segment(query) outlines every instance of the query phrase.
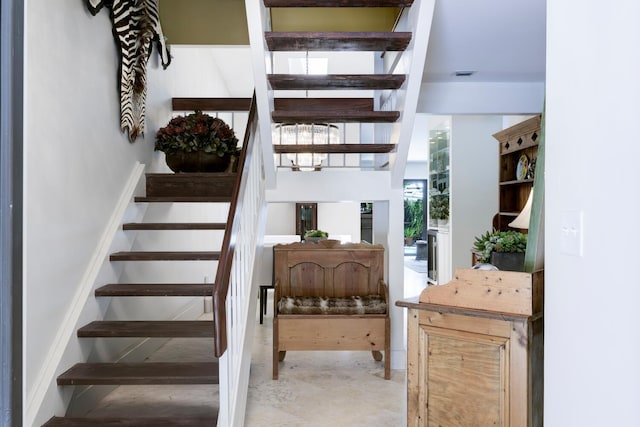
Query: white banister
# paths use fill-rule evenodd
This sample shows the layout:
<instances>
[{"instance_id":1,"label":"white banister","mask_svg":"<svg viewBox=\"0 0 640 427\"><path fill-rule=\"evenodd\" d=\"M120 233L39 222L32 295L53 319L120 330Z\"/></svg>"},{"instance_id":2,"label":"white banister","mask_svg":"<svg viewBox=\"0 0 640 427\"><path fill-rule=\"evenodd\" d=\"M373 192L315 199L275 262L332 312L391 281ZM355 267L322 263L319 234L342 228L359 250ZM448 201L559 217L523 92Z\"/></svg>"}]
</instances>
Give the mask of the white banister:
<instances>
[{"instance_id":1,"label":"white banister","mask_svg":"<svg viewBox=\"0 0 640 427\"><path fill-rule=\"evenodd\" d=\"M228 291L225 302L226 336L226 351L219 357L219 387L220 405L218 419L218 426L223 427L240 426L244 425L244 415L246 404L253 333L255 322L257 294L257 286L253 286L253 275L257 249L262 243L266 217L265 180L261 138L258 133L256 116L250 114L250 122L247 128L249 136L245 141L247 150L243 169L238 171L242 174L242 180L238 195L235 214L229 213L232 224L230 247L232 248L228 284Z\"/></svg>"}]
</instances>

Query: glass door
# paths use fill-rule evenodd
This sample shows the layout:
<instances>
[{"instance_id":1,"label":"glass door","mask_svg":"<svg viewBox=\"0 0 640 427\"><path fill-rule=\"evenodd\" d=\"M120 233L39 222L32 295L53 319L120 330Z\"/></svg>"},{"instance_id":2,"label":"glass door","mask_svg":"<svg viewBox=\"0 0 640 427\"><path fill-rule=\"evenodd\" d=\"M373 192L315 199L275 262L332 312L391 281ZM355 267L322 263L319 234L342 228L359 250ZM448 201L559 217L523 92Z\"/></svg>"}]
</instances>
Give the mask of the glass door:
<instances>
[{"instance_id":1,"label":"glass door","mask_svg":"<svg viewBox=\"0 0 640 427\"><path fill-rule=\"evenodd\" d=\"M404 203L404 226L405 246L414 246L417 240L423 240L426 238L427 222L426 210L427 184L427 180L405 180L403 185Z\"/></svg>"}]
</instances>

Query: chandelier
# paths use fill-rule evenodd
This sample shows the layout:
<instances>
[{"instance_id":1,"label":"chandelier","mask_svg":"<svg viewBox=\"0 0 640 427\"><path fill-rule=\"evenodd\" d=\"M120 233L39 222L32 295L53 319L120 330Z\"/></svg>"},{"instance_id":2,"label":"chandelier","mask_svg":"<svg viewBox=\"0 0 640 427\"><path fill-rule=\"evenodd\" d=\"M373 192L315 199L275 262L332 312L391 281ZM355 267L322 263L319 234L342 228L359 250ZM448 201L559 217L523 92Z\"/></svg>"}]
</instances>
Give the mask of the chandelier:
<instances>
[{"instance_id":1,"label":"chandelier","mask_svg":"<svg viewBox=\"0 0 640 427\"><path fill-rule=\"evenodd\" d=\"M274 124L272 131L272 136L274 143L285 145L301 145L328 144L336 144L340 142L340 132L336 125L326 123L312 124L285 123ZM294 171L301 171L320 170L322 163L327 157L327 153L315 153L310 150L310 152L299 152L286 154L290 162Z\"/></svg>"},{"instance_id":2,"label":"chandelier","mask_svg":"<svg viewBox=\"0 0 640 427\"><path fill-rule=\"evenodd\" d=\"M329 123L278 123L273 125L272 130L272 139L274 144L289 145L305 145L310 146L316 144L336 144L340 143L340 133L337 126ZM286 155L291 164L292 170L297 171L306 171L313 170L318 171L322 168L322 163L327 157L327 153L314 153L312 149L306 152L302 149L296 149L295 151ZM305 75L314 74L327 74L327 62L317 59L311 71L310 64L309 52L306 50L303 64ZM308 98L308 90L305 90L305 98ZM290 58L290 71L292 68L292 61Z\"/></svg>"}]
</instances>

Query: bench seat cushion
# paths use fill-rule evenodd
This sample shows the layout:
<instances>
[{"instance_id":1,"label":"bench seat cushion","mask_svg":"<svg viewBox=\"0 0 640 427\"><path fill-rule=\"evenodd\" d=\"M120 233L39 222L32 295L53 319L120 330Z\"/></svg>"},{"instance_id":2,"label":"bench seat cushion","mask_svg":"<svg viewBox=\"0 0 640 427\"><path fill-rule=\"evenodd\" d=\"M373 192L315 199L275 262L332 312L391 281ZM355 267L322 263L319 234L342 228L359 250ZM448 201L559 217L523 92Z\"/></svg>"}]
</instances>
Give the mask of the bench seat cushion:
<instances>
[{"instance_id":1,"label":"bench seat cushion","mask_svg":"<svg viewBox=\"0 0 640 427\"><path fill-rule=\"evenodd\" d=\"M281 298L278 302L278 313L283 314L336 314L340 315L359 314L386 314L387 310L387 305L382 295L367 295L365 296L335 297L297 297L286 296Z\"/></svg>"}]
</instances>

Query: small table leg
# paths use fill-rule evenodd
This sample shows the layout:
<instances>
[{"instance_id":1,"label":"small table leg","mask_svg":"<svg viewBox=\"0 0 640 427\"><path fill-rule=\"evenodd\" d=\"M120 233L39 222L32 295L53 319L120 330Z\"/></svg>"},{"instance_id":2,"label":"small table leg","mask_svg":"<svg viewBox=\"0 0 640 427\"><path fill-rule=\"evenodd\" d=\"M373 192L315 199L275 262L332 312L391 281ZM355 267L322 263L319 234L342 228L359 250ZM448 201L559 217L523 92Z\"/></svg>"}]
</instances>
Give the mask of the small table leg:
<instances>
[{"instance_id":1,"label":"small table leg","mask_svg":"<svg viewBox=\"0 0 640 427\"><path fill-rule=\"evenodd\" d=\"M264 323L263 322L263 316L267 314L267 296L268 289L272 289L275 288L271 285L260 285L260 291L259 295L260 301L260 324Z\"/></svg>"}]
</instances>

